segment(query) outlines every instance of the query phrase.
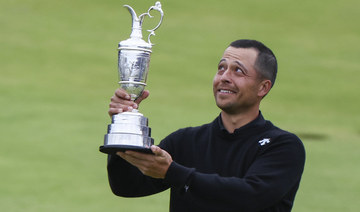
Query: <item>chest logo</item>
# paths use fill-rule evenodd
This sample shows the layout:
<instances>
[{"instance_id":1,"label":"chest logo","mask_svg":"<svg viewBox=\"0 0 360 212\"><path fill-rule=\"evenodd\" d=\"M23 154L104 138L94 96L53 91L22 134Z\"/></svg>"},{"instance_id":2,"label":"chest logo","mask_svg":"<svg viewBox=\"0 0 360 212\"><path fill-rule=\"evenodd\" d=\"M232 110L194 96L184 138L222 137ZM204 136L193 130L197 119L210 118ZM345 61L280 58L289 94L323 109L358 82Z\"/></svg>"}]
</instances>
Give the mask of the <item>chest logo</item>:
<instances>
[{"instance_id":1,"label":"chest logo","mask_svg":"<svg viewBox=\"0 0 360 212\"><path fill-rule=\"evenodd\" d=\"M261 146L267 145L266 144L270 143L270 138L265 138L261 140L258 142Z\"/></svg>"}]
</instances>

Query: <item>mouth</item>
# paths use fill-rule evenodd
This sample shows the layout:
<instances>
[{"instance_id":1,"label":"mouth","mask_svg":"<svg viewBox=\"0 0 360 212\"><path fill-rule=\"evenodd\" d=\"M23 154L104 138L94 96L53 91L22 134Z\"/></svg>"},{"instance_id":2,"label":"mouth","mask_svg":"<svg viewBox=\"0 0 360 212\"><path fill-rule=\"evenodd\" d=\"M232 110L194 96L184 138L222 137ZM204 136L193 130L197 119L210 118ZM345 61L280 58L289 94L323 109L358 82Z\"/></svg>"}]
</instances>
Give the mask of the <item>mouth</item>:
<instances>
[{"instance_id":1,"label":"mouth","mask_svg":"<svg viewBox=\"0 0 360 212\"><path fill-rule=\"evenodd\" d=\"M236 92L226 89L218 89L218 93L225 94L233 94Z\"/></svg>"}]
</instances>

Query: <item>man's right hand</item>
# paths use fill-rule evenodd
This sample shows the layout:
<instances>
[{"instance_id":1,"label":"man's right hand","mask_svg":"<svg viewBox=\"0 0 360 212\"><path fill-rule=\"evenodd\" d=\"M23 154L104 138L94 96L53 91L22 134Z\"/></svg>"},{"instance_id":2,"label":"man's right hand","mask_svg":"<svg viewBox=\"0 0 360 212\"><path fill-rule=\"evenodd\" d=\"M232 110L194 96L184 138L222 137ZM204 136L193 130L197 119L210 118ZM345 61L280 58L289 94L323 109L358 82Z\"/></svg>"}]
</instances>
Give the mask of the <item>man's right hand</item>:
<instances>
[{"instance_id":1,"label":"man's right hand","mask_svg":"<svg viewBox=\"0 0 360 212\"><path fill-rule=\"evenodd\" d=\"M109 109L108 113L110 116L120 113L128 111L132 111L133 109L137 109L140 102L149 96L149 92L148 90L144 90L142 94L139 98L134 101L131 101L131 98L129 94L124 90L120 88L118 88L115 92L115 94L111 97L111 101L109 105Z\"/></svg>"}]
</instances>

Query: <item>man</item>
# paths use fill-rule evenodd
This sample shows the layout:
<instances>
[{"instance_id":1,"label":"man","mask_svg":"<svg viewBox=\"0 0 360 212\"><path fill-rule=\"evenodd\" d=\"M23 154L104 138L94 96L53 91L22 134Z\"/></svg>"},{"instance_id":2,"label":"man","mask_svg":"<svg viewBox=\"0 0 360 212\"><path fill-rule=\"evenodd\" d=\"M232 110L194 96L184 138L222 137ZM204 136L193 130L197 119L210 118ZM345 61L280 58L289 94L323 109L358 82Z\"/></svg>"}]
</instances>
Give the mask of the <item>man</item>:
<instances>
[{"instance_id":1,"label":"man","mask_svg":"<svg viewBox=\"0 0 360 212\"><path fill-rule=\"evenodd\" d=\"M217 106L221 109L221 113L213 122L197 127L191 127L179 130L171 134L161 141L160 145L150 147L154 154L146 154L132 151L120 152L115 155L110 155L108 161L108 171L110 186L116 195L128 197L136 197L154 194L162 191L171 188L170 202L170 211L175 212L193 211L197 212L204 211L208 212L215 211L223 212L228 211L254 212L259 211L291 211L296 192L299 186L305 160L305 152L301 141L295 135L277 128L270 122L265 120L259 110L261 100L269 92L275 81L277 70L277 63L273 52L260 42L252 40L238 40L231 43L224 53L219 63L217 72L213 81L213 91ZM150 94L146 90L136 103L130 101L130 96L118 88L111 100L109 112L110 115L137 108L139 103Z\"/></svg>"}]
</instances>

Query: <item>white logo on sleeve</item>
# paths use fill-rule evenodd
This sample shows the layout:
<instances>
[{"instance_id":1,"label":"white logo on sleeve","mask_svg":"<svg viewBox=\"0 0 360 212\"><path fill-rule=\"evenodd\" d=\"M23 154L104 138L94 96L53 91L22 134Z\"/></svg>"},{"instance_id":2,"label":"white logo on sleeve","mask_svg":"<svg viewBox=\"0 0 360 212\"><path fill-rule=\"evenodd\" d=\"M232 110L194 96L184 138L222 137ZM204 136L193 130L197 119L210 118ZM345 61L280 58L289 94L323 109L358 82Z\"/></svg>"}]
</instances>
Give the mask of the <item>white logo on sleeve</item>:
<instances>
[{"instance_id":1,"label":"white logo on sleeve","mask_svg":"<svg viewBox=\"0 0 360 212\"><path fill-rule=\"evenodd\" d=\"M260 139L259 143L262 147L263 146L269 143L270 143L270 138L265 138L261 140Z\"/></svg>"}]
</instances>

